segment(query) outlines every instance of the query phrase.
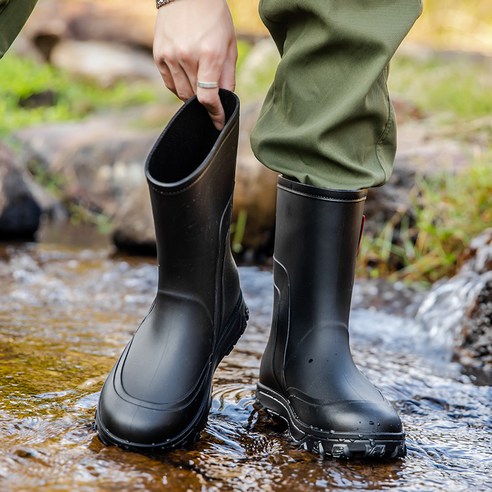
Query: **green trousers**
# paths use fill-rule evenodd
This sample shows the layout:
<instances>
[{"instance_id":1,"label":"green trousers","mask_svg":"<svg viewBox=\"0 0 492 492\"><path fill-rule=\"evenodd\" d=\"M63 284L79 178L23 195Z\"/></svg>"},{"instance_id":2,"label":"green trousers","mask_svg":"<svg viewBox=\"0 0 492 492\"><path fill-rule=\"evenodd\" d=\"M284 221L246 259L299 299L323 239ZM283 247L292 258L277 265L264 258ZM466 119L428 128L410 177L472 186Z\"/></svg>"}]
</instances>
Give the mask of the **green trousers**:
<instances>
[{"instance_id":1,"label":"green trousers","mask_svg":"<svg viewBox=\"0 0 492 492\"><path fill-rule=\"evenodd\" d=\"M1 59L19 33L32 11L35 5L37 0L0 0L0 57Z\"/></svg>"},{"instance_id":2,"label":"green trousers","mask_svg":"<svg viewBox=\"0 0 492 492\"><path fill-rule=\"evenodd\" d=\"M281 58L273 83L267 95L258 121L251 137L253 152L262 163L273 170L296 179L303 183L325 188L354 190L382 185L390 178L396 147L396 132L395 119L386 84L390 59L420 14L422 8L420 0L260 0L260 15L277 45Z\"/></svg>"}]
</instances>

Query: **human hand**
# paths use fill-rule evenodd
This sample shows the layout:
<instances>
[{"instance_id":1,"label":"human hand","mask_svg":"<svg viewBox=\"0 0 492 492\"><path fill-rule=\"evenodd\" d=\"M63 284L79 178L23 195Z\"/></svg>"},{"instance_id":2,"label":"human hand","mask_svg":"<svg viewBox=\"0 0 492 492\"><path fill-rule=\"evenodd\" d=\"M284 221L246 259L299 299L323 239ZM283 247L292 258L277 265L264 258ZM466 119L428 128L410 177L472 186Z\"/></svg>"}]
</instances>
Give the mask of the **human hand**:
<instances>
[{"instance_id":1,"label":"human hand","mask_svg":"<svg viewBox=\"0 0 492 492\"><path fill-rule=\"evenodd\" d=\"M199 101L205 106L216 128L221 130L225 123L225 114L219 98L218 88L207 88L197 87L197 82L218 82L219 87L231 90L235 89L235 74L237 55L236 37L230 12L225 0L177 0L161 7L158 11L155 28L153 52L155 62L167 88L184 101L196 94Z\"/></svg>"}]
</instances>

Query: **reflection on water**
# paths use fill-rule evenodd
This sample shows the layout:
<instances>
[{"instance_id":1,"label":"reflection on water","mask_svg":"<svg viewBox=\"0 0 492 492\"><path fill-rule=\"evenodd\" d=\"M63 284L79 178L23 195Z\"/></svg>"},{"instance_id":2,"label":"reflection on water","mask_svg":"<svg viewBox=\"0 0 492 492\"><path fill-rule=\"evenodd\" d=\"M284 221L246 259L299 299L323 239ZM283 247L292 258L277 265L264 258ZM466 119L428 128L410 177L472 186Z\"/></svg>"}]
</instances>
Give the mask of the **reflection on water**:
<instances>
[{"instance_id":1,"label":"reflection on water","mask_svg":"<svg viewBox=\"0 0 492 492\"><path fill-rule=\"evenodd\" d=\"M487 490L491 459L490 387L474 386L449 359L447 344L436 339L430 349L425 324L414 320L415 306L408 306L409 300L423 297L400 286L383 292L374 282L357 288L354 297L355 308L352 317L352 347L358 364L398 407L408 434L409 456L394 463L350 463L328 460L293 448L283 437L284 429L254 407L254 391L261 353L266 342L271 309L271 273L253 268L241 268L241 278L252 317L245 334L231 355L223 361L216 374L213 406L202 440L189 450L178 450L159 458L124 452L115 447L103 447L92 428L94 410L104 378L152 300L156 281L156 267L138 259L111 258L106 251L73 250L40 245L0 250L0 490L267 490L305 490L309 489L354 490ZM385 305L386 312L370 309L370 304Z\"/></svg>"}]
</instances>

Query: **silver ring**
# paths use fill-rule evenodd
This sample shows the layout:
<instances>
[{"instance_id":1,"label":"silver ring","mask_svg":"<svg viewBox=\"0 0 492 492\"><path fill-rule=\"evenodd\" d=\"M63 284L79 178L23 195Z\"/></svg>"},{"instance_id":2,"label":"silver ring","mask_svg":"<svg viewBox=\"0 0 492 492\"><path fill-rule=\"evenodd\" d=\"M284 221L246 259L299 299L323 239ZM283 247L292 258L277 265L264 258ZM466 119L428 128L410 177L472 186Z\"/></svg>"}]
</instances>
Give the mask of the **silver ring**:
<instances>
[{"instance_id":1,"label":"silver ring","mask_svg":"<svg viewBox=\"0 0 492 492\"><path fill-rule=\"evenodd\" d=\"M213 82L197 81L197 85L199 88L208 89L215 89L219 87L219 83L217 82Z\"/></svg>"}]
</instances>

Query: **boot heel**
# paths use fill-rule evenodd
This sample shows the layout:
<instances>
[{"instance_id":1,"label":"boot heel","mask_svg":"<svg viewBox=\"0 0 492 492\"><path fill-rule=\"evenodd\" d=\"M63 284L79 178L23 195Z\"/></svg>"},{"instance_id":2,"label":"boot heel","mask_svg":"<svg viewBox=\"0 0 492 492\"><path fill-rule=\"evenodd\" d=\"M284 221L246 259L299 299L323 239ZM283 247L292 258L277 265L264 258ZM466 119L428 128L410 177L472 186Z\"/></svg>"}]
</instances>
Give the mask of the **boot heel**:
<instances>
[{"instance_id":1,"label":"boot heel","mask_svg":"<svg viewBox=\"0 0 492 492\"><path fill-rule=\"evenodd\" d=\"M222 359L230 354L244 332L246 328L249 317L249 310L243 299L242 295L241 295L236 305L225 326L223 335L222 336L218 343L218 348L216 362L217 367Z\"/></svg>"}]
</instances>

